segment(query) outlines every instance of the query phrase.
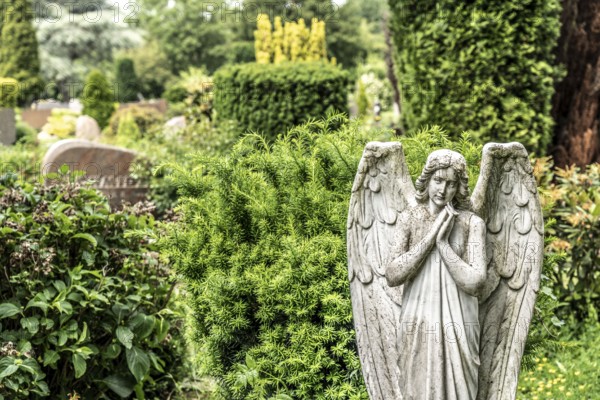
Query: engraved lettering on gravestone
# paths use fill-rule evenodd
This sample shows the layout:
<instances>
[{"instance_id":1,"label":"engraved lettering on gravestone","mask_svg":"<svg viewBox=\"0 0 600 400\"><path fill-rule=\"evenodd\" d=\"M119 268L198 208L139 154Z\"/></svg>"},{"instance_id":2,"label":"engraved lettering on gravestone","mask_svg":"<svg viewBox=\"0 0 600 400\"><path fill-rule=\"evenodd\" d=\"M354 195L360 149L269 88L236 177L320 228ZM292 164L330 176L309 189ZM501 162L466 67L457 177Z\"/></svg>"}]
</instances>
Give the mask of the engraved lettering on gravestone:
<instances>
[{"instance_id":1,"label":"engraved lettering on gravestone","mask_svg":"<svg viewBox=\"0 0 600 400\"><path fill-rule=\"evenodd\" d=\"M367 143L353 186L347 228L349 275L354 321L363 374L371 400L403 399L408 400L468 400L515 399L521 360L539 286L543 251L543 220L534 177L526 150L520 143L499 144L491 143L484 146L479 179L472 196L469 192L466 160L461 154L448 150L438 150L431 153L414 186L410 178L401 143Z\"/></svg>"}]
</instances>

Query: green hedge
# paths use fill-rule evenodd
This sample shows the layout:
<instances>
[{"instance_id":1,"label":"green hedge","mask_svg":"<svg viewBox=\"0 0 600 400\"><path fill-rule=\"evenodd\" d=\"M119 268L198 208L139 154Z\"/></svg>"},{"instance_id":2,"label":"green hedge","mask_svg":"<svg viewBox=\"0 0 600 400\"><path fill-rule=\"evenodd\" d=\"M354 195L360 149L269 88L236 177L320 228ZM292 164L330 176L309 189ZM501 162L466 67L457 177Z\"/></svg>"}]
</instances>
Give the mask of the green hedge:
<instances>
[{"instance_id":1,"label":"green hedge","mask_svg":"<svg viewBox=\"0 0 600 400\"><path fill-rule=\"evenodd\" d=\"M443 125L453 136L469 129L480 141L521 141L531 152L544 153L551 139L553 123L550 115L553 86L560 73L554 62L553 50L558 41L561 6L559 0L500 0L463 2L459 4L451 0L389 0L392 16L391 22L396 49L396 57L402 96L403 125L410 130L426 124Z\"/></svg>"},{"instance_id":2,"label":"green hedge","mask_svg":"<svg viewBox=\"0 0 600 400\"><path fill-rule=\"evenodd\" d=\"M272 139L293 126L303 123L312 118L321 118L329 112L347 112L347 88L349 80L348 74L339 68L328 63L314 62L302 62L300 63L263 64L247 64L227 66L217 71L214 77L215 89L214 106L219 120L234 120L238 122L242 131L252 131L261 133Z\"/></svg>"},{"instance_id":3,"label":"green hedge","mask_svg":"<svg viewBox=\"0 0 600 400\"><path fill-rule=\"evenodd\" d=\"M367 399L356 348L349 289L346 249L346 224L351 188L364 147L368 141L386 139L380 134L363 131L356 121L348 123L338 117L324 121L315 121L294 129L270 145L255 135L243 137L227 157L194 156L190 163L173 167L172 178L181 195L179 221L169 225L159 244L163 255L173 262L177 272L187 283L196 339L200 346L204 373L218 378L225 399ZM431 127L403 140L410 172L414 179L420 172L428 154L434 149L451 148L464 154L469 165L470 182L473 187L478 175L481 149L468 138L455 142L449 141L440 128ZM550 289L545 287L539 298L539 314L530 336L533 340L527 351L537 347L547 331L540 327L554 315L547 294Z\"/></svg>"}]
</instances>

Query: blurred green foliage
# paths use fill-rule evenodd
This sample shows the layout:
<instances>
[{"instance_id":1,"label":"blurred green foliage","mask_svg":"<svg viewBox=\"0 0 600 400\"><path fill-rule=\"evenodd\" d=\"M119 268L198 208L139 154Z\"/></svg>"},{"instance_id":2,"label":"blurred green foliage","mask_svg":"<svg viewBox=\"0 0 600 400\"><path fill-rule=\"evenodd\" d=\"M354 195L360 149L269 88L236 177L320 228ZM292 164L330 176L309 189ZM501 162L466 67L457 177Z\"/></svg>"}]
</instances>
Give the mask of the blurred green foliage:
<instances>
[{"instance_id":1,"label":"blurred green foliage","mask_svg":"<svg viewBox=\"0 0 600 400\"><path fill-rule=\"evenodd\" d=\"M477 1L458 4L452 1L414 0L390 0L391 19L402 102L403 124L409 131L425 124L443 125L454 137L469 129L478 141L522 142L531 153L544 154L551 140L553 123L550 113L554 84L561 75L560 70L554 61L560 25L561 3L557 0L497 1Z\"/></svg>"},{"instance_id":2,"label":"blurred green foliage","mask_svg":"<svg viewBox=\"0 0 600 400\"><path fill-rule=\"evenodd\" d=\"M329 113L347 111L347 96L348 74L339 68L324 62L293 62L263 65L255 63L227 66L218 71L214 77L215 92L214 97L214 107L219 121L232 120L238 122L242 131L253 131L265 135L270 141L290 128L313 118L321 118Z\"/></svg>"},{"instance_id":3,"label":"blurred green foliage","mask_svg":"<svg viewBox=\"0 0 600 400\"><path fill-rule=\"evenodd\" d=\"M84 107L82 113L95 119L101 128L106 127L115 109L115 101L114 92L103 73L97 69L90 72L86 79L81 99L81 101Z\"/></svg>"}]
</instances>

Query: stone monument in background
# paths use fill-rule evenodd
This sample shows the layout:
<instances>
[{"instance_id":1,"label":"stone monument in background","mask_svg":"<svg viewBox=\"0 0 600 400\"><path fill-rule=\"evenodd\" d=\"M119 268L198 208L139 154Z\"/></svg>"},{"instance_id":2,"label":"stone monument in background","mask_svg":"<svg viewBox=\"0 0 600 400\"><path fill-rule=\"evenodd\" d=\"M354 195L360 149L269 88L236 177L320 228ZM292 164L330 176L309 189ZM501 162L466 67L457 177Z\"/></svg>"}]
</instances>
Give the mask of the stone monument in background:
<instances>
[{"instance_id":1,"label":"stone monument in background","mask_svg":"<svg viewBox=\"0 0 600 400\"><path fill-rule=\"evenodd\" d=\"M130 172L136 156L134 151L79 139L66 139L55 143L47 150L41 165L41 174L46 177L48 173L55 172L63 165L68 165L71 171L80 170L86 172L84 179L93 179L95 182L94 186L101 191L109 198L111 206L117 209L121 207L123 201L134 203L144 200L148 189L146 185L132 178Z\"/></svg>"},{"instance_id":2,"label":"stone monument in background","mask_svg":"<svg viewBox=\"0 0 600 400\"><path fill-rule=\"evenodd\" d=\"M0 144L5 145L11 145L15 143L16 139L16 130L15 113L12 108L0 108Z\"/></svg>"}]
</instances>

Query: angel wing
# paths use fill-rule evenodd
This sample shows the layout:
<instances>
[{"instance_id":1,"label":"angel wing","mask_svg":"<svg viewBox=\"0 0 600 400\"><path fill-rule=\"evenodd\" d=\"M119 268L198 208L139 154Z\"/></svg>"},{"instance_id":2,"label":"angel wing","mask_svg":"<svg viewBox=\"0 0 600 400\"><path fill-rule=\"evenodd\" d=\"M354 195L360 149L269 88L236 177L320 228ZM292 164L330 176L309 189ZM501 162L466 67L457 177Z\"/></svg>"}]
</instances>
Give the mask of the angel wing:
<instances>
[{"instance_id":1,"label":"angel wing","mask_svg":"<svg viewBox=\"0 0 600 400\"><path fill-rule=\"evenodd\" d=\"M481 326L478 400L515 399L521 360L539 286L543 254L543 218L531 166L525 149L520 143L499 144L491 143L484 146L479 179L472 197L473 209L487 224L486 246L488 253L488 277L480 303L480 322Z\"/></svg>"},{"instance_id":2,"label":"angel wing","mask_svg":"<svg viewBox=\"0 0 600 400\"><path fill-rule=\"evenodd\" d=\"M371 400L402 399L398 384L396 338L401 306L401 287L389 288L385 278L385 263L392 245L398 213L415 204L415 190L407 168L401 144L396 142L389 143L369 142L365 148L352 189L347 228L347 238L350 286L354 321L356 331L358 348L364 377Z\"/></svg>"}]
</instances>

